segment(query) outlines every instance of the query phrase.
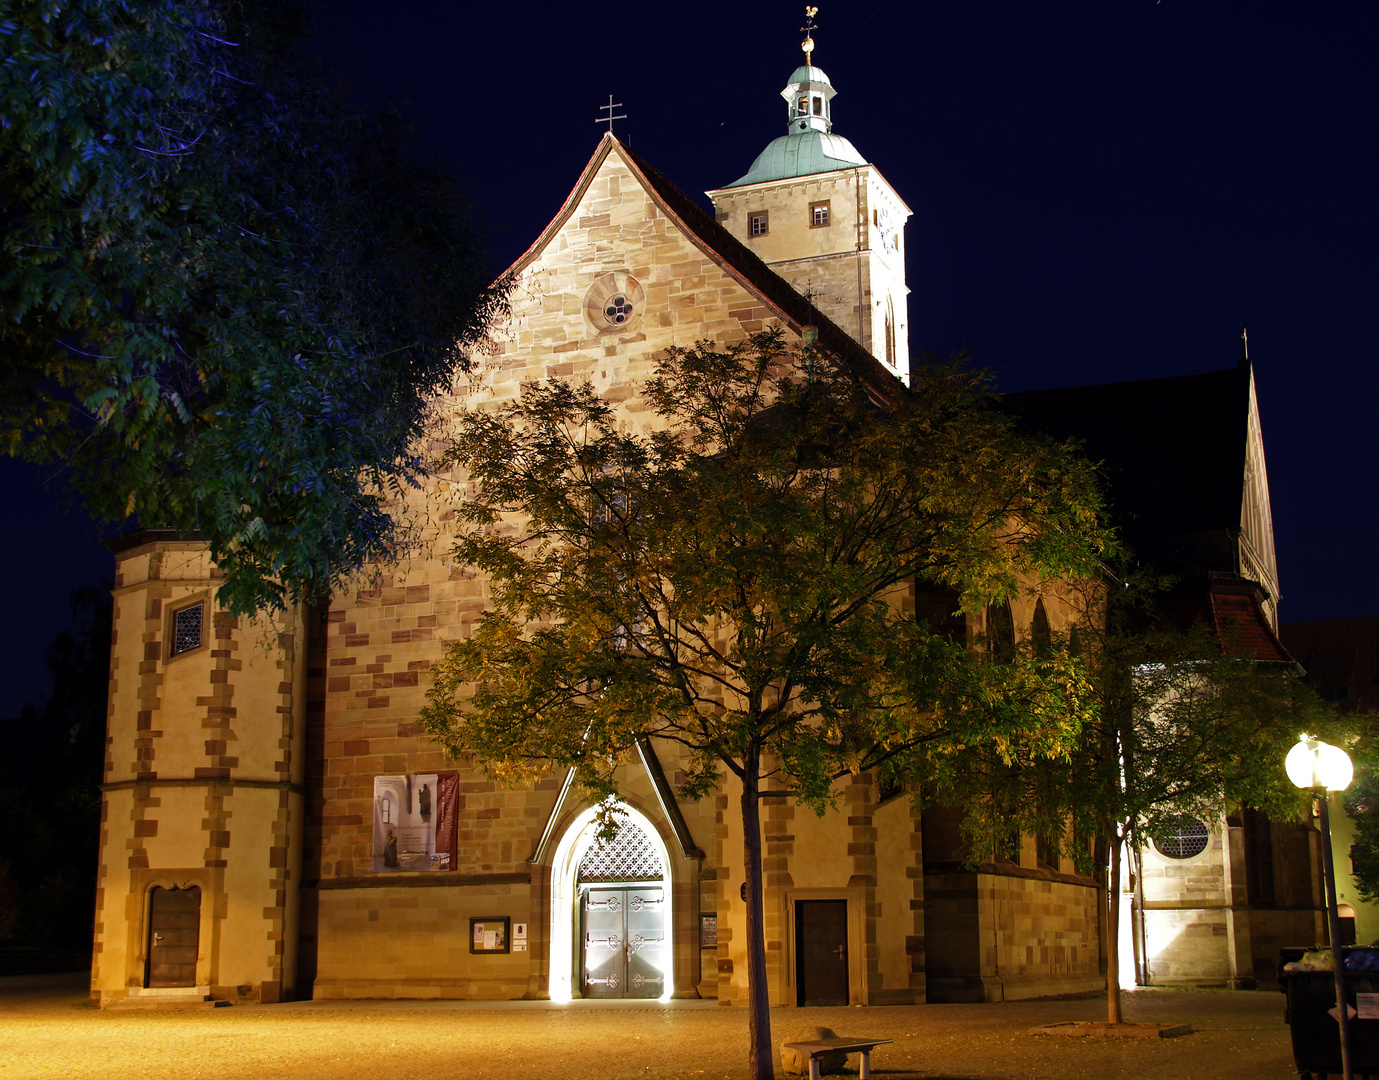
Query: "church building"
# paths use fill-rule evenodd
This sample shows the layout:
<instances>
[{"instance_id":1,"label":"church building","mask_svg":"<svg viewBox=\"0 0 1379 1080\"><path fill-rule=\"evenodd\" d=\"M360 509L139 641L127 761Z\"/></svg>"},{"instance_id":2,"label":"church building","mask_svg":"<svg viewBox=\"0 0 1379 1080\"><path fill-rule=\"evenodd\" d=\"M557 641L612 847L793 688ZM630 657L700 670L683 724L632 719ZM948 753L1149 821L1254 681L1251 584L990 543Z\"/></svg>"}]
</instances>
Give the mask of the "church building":
<instances>
[{"instance_id":1,"label":"church building","mask_svg":"<svg viewBox=\"0 0 1379 1080\"><path fill-rule=\"evenodd\" d=\"M425 539L410 555L328 606L239 621L216 607L217 570L200 540L150 528L115 542L115 610L92 995L104 1007L202 1000L269 1002L308 998L708 998L741 1003L746 991L743 843L730 789L694 803L677 798L680 758L675 747L647 740L620 778L621 827L614 843L595 842L595 810L564 775L508 790L447 757L417 727L432 665L485 611L486 582L452 558L443 480L407 505ZM608 132L548 226L513 267L512 310L474 358L474 372L436 406L442 418L512 400L530 380L587 379L629 426L658 422L638 393L662 350L707 339L726 344L774 326L796 345L808 334L851 366L881 402L906 392L909 364L904 228L911 211L879 170L833 129L834 85L806 53L784 88L786 128L737 180L709 193L711 214ZM1104 988L1105 950L1098 883L1027 841L1007 859L971 870L961 863L954 812L924 811L867 772L842 781L839 807L821 818L781 797L763 806L766 930L771 1001L778 1006L1001 1000ZM1239 619L1273 627L1273 555L1262 450L1252 458L1253 382L1238 402L1240 456L1235 492L1252 491L1249 559L1209 592ZM1249 924L1248 896L1211 895L1209 919L1183 914L1183 924ZM1315 939L1315 900L1304 887L1287 895L1298 916L1279 933ZM1213 824L1209 860L1230 865L1238 840ZM1009 621L1023 635L1035 619L1034 596L1015 601ZM1054 592L1040 605L1055 630L1075 614ZM1218 981L1256 970L1260 954L1245 952Z\"/></svg>"}]
</instances>

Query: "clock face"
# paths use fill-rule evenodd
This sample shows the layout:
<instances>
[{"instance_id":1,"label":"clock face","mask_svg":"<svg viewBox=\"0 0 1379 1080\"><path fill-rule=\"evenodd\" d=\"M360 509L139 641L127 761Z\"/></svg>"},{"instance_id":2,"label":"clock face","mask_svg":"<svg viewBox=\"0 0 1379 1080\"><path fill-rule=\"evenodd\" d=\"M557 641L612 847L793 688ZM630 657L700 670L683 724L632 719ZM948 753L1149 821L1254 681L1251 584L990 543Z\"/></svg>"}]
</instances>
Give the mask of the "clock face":
<instances>
[{"instance_id":1,"label":"clock face","mask_svg":"<svg viewBox=\"0 0 1379 1080\"><path fill-rule=\"evenodd\" d=\"M878 235L878 244L886 254L897 254L899 245L899 231L895 218L890 209L882 205L876 209L875 225Z\"/></svg>"}]
</instances>

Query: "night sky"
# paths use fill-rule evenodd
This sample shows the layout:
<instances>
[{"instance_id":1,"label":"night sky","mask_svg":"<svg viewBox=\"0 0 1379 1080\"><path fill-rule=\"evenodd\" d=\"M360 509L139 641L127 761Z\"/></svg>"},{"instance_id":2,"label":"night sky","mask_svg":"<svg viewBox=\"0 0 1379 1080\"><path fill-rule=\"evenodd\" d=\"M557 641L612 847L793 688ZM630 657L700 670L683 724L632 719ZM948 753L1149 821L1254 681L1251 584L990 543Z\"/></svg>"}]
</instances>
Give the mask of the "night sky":
<instances>
[{"instance_id":1,"label":"night sky","mask_svg":"<svg viewBox=\"0 0 1379 1080\"><path fill-rule=\"evenodd\" d=\"M1374 316L1379 287L1378 4L1232 0L986 3L969 0L844 6L820 3L815 58L835 85L834 129L878 167L914 212L907 229L911 348L947 353L966 346L1007 391L1175 375L1233 366L1245 325L1257 379L1271 487L1285 621L1379 614L1379 571L1369 553L1377 522L1372 414L1376 403ZM780 91L801 56L803 4L778 2L617 5L326 0L314 46L324 67L362 101L401 102L424 148L455 168L490 239L495 274L520 255L555 214L597 144L599 105L621 102L616 134L691 196L734 181L786 123ZM0 482L10 494L10 607L9 638L0 637L10 670L0 689L0 717L47 691L41 650L67 619L67 590L110 573L110 560L80 517L55 515L49 489L35 490L31 473L0 461ZM1174 418L1165 416L1162 438L1174 438Z\"/></svg>"}]
</instances>

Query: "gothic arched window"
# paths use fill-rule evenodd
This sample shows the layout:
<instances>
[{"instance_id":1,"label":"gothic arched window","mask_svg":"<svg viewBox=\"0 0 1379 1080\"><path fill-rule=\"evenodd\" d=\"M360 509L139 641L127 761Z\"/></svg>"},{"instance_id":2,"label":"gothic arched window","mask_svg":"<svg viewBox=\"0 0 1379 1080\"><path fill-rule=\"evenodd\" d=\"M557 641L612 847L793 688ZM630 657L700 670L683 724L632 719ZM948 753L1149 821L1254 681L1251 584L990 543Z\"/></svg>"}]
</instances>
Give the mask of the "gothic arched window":
<instances>
[{"instance_id":1,"label":"gothic arched window","mask_svg":"<svg viewBox=\"0 0 1379 1080\"><path fill-rule=\"evenodd\" d=\"M1011 663L1015 657L1015 639L1013 618L1008 601L1000 603L988 605L986 616L986 625L988 653L993 661L1000 663Z\"/></svg>"},{"instance_id":2,"label":"gothic arched window","mask_svg":"<svg viewBox=\"0 0 1379 1080\"><path fill-rule=\"evenodd\" d=\"M1035 654L1040 657L1048 657L1052 650L1051 630L1048 618L1041 598L1036 601L1030 631L1031 641Z\"/></svg>"}]
</instances>

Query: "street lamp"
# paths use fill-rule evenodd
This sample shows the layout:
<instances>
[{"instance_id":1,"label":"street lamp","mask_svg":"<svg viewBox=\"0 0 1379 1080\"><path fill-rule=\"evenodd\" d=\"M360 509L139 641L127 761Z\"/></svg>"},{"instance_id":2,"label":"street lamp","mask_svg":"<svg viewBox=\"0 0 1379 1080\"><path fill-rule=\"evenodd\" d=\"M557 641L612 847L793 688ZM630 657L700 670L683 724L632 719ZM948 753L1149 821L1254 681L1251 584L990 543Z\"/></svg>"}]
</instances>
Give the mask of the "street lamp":
<instances>
[{"instance_id":1,"label":"street lamp","mask_svg":"<svg viewBox=\"0 0 1379 1080\"><path fill-rule=\"evenodd\" d=\"M1350 1059L1349 1021L1343 962L1340 944L1339 919L1329 821L1328 798L1330 793L1346 790L1353 779L1353 766L1348 755L1339 748L1303 735L1286 756L1285 768L1291 782L1301 789L1313 791L1320 809L1324 876L1326 889L1329 933L1333 956L1333 968L1344 1080L1353 1080Z\"/></svg>"}]
</instances>

